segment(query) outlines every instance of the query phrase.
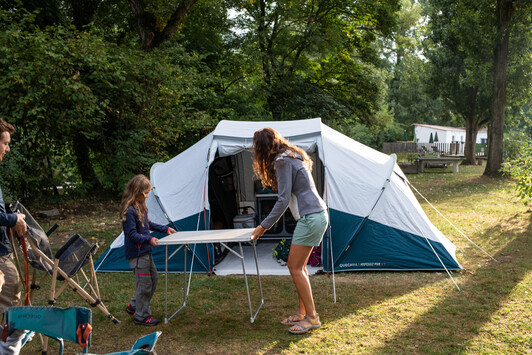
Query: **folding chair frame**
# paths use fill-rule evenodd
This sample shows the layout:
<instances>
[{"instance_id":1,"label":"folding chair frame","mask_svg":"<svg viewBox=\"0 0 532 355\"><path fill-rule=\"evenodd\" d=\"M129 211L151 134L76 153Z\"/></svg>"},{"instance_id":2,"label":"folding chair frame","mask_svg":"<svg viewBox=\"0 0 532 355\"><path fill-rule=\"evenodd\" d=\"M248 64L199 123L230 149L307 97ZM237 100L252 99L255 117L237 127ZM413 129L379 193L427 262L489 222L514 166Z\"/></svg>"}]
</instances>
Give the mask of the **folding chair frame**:
<instances>
[{"instance_id":1,"label":"folding chair frame","mask_svg":"<svg viewBox=\"0 0 532 355\"><path fill-rule=\"evenodd\" d=\"M31 238L26 238L32 247L46 263L53 266L53 270L50 295L49 300L49 305L54 305L58 296L62 293L67 286L69 286L77 293L81 295L91 307L96 307L101 311L115 324L120 324L120 321L113 316L107 309L105 305L101 302L100 294L95 271L93 264L92 254L89 252L90 278L87 277L84 271L80 267L80 271L90 289L89 293L75 281L65 272L59 267L59 259L55 258L52 260L39 249ZM58 274L64 279L64 283L56 293L56 285Z\"/></svg>"}]
</instances>

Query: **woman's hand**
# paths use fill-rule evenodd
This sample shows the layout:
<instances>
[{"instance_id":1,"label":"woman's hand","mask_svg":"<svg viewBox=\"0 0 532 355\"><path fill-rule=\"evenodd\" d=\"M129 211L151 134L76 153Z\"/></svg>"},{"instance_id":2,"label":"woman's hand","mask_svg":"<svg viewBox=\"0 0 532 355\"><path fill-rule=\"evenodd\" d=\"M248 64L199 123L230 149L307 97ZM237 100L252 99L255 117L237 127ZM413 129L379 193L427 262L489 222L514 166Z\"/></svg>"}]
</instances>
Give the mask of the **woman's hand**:
<instances>
[{"instance_id":1,"label":"woman's hand","mask_svg":"<svg viewBox=\"0 0 532 355\"><path fill-rule=\"evenodd\" d=\"M265 233L266 229L259 224L252 233L251 235L251 239L254 240L258 239L259 238Z\"/></svg>"},{"instance_id":2,"label":"woman's hand","mask_svg":"<svg viewBox=\"0 0 532 355\"><path fill-rule=\"evenodd\" d=\"M151 239L151 245L157 247L158 245L158 239L154 237Z\"/></svg>"},{"instance_id":3,"label":"woman's hand","mask_svg":"<svg viewBox=\"0 0 532 355\"><path fill-rule=\"evenodd\" d=\"M170 227L169 227L167 231L168 236L170 234L172 234L176 233L178 232L174 229Z\"/></svg>"}]
</instances>

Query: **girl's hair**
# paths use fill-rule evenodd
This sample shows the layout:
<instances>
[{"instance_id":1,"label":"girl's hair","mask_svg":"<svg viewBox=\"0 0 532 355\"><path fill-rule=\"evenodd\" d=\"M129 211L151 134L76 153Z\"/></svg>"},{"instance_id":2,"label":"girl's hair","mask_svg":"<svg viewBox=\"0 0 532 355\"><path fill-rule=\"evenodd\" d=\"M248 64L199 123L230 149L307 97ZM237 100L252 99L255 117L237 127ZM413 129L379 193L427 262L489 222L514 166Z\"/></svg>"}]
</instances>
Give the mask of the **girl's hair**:
<instances>
[{"instance_id":1,"label":"girl's hair","mask_svg":"<svg viewBox=\"0 0 532 355\"><path fill-rule=\"evenodd\" d=\"M128 183L124 191L121 203L120 217L121 221L126 221L126 214L129 206L133 206L141 222L143 227L147 221L144 220L145 213L142 211L148 211L144 200L140 204L139 198L145 190L151 190L152 184L146 176L139 174L132 178Z\"/></svg>"},{"instance_id":2,"label":"girl's hair","mask_svg":"<svg viewBox=\"0 0 532 355\"><path fill-rule=\"evenodd\" d=\"M303 149L292 144L278 132L271 128L265 128L255 132L253 139L253 152L254 156L253 163L253 168L255 173L260 179L263 186L269 186L274 189L278 189L277 180L274 168L275 160L279 154L284 153L289 156L295 158L299 154L303 159L304 163L311 172L313 163L308 155Z\"/></svg>"}]
</instances>

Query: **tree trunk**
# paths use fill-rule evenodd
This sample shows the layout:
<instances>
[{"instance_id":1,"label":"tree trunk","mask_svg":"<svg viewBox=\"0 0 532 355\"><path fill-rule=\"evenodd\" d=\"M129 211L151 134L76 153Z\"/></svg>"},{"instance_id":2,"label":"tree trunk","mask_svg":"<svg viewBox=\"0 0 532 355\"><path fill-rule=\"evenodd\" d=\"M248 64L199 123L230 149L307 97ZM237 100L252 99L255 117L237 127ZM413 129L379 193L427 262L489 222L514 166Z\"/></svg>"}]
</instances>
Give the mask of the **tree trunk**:
<instances>
[{"instance_id":1,"label":"tree trunk","mask_svg":"<svg viewBox=\"0 0 532 355\"><path fill-rule=\"evenodd\" d=\"M138 28L141 40L141 48L146 51L150 51L169 39L181 24L186 14L197 1L198 0L190 0L181 2L164 27L159 23L155 14L145 11L146 6L143 0L128 0L133 13L134 19Z\"/></svg>"},{"instance_id":2,"label":"tree trunk","mask_svg":"<svg viewBox=\"0 0 532 355\"><path fill-rule=\"evenodd\" d=\"M479 128L476 122L475 123L475 118L466 118L466 132L465 147L464 151L465 159L462 163L462 165L476 165L476 141L477 135Z\"/></svg>"},{"instance_id":3,"label":"tree trunk","mask_svg":"<svg viewBox=\"0 0 532 355\"><path fill-rule=\"evenodd\" d=\"M512 0L498 0L496 9L497 31L497 36L494 51L494 84L492 108L492 119L488 129L488 158L484 175L489 176L498 177L502 175L501 170L503 159L503 146L504 126L506 99L506 85L507 69L509 53L510 27L512 16L515 10L514 4Z\"/></svg>"},{"instance_id":4,"label":"tree trunk","mask_svg":"<svg viewBox=\"0 0 532 355\"><path fill-rule=\"evenodd\" d=\"M73 146L76 157L77 166L83 183L90 183L91 185L90 191L97 191L102 189L102 185L98 180L92 165L90 161L90 153L87 138L82 134L79 133L74 136Z\"/></svg>"},{"instance_id":5,"label":"tree trunk","mask_svg":"<svg viewBox=\"0 0 532 355\"><path fill-rule=\"evenodd\" d=\"M476 139L479 127L480 116L478 119L477 116L478 87L472 87L468 90L470 98L469 104L469 108L468 112L464 115L466 126L466 139L464 152L465 158L461 165L472 165L476 164Z\"/></svg>"}]
</instances>

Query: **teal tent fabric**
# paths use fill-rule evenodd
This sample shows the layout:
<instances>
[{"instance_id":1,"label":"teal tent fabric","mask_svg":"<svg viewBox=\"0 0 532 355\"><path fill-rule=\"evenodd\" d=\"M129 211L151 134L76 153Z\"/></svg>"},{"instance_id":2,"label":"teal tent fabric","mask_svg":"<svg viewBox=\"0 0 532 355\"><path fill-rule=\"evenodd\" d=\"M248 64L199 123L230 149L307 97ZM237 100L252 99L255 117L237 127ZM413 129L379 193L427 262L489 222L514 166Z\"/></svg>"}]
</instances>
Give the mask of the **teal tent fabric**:
<instances>
[{"instance_id":1,"label":"teal tent fabric","mask_svg":"<svg viewBox=\"0 0 532 355\"><path fill-rule=\"evenodd\" d=\"M432 246L448 270L459 270L462 268L449 253L442 244L427 239L422 236L401 231L371 220L367 220L347 251L343 253L347 246L350 238L360 224L364 221L363 217L351 215L340 211L329 210L330 224L336 226L332 232L334 240L332 244L333 255L344 255L333 262L335 271L410 270L441 270L442 266L438 258L432 250ZM323 249L322 260L324 264L324 270L332 270L332 258L327 258L326 251Z\"/></svg>"}]
</instances>

